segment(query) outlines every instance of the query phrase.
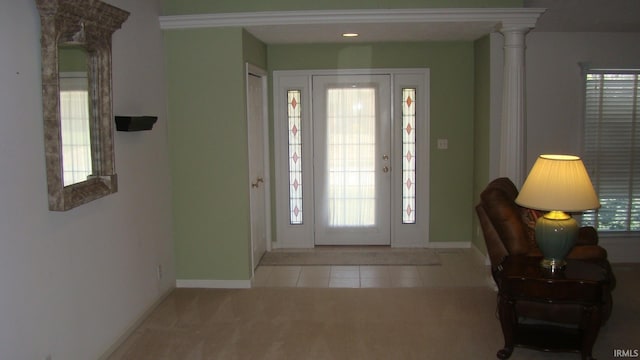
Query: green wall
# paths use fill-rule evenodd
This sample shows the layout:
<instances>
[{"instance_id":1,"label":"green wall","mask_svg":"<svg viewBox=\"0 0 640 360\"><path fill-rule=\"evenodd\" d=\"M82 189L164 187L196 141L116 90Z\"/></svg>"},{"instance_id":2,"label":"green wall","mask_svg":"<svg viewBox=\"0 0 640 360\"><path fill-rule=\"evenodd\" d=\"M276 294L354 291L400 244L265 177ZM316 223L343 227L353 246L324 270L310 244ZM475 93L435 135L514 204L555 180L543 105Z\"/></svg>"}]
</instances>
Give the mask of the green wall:
<instances>
[{"instance_id":1,"label":"green wall","mask_svg":"<svg viewBox=\"0 0 640 360\"><path fill-rule=\"evenodd\" d=\"M214 0L162 0L163 15L241 12L270 11L311 10L340 9L392 9L415 8L501 8L522 7L523 0L374 0L268 0Z\"/></svg>"},{"instance_id":2,"label":"green wall","mask_svg":"<svg viewBox=\"0 0 640 360\"><path fill-rule=\"evenodd\" d=\"M267 70L371 68L429 68L431 97L430 129L431 143L431 201L430 238L433 242L468 241L472 233L471 223L460 219L472 207L473 163L474 43L470 42L390 43L356 45L264 45L240 28L194 29L165 31L169 88L170 141L173 182L174 226L177 279L210 279L245 280L250 278L250 248L249 203L247 189L247 155L244 63L248 61ZM435 146L437 138L448 138L450 146L448 150L438 150Z\"/></svg>"},{"instance_id":3,"label":"green wall","mask_svg":"<svg viewBox=\"0 0 640 360\"><path fill-rule=\"evenodd\" d=\"M480 182L484 184L488 169L488 136L489 52L487 39L471 42L455 42L295 45L265 45L240 27L164 30L168 80L169 136L173 189L173 213L177 279L246 280L251 277L249 212L246 117L245 61L271 71L275 70L426 67L431 70L430 129L431 150L430 165L431 202L430 241L435 242L479 241L475 233L475 216L472 212ZM522 0L328 0L324 1L262 0L162 0L163 15L279 10L416 8L443 7L477 8L486 7L522 7ZM438 138L448 138L449 150L438 150L435 145Z\"/></svg>"},{"instance_id":4,"label":"green wall","mask_svg":"<svg viewBox=\"0 0 640 360\"><path fill-rule=\"evenodd\" d=\"M423 42L419 43L384 43L349 45L328 44L312 45L268 45L268 66L270 72L277 70L381 68L430 68L430 135L431 139L430 178L431 215L430 222L430 241L437 242L469 241L472 233L471 221L466 220L472 206L473 172L473 116L474 48L472 42ZM436 145L438 138L447 138L449 142L449 150L437 150Z\"/></svg>"},{"instance_id":5,"label":"green wall","mask_svg":"<svg viewBox=\"0 0 640 360\"><path fill-rule=\"evenodd\" d=\"M243 31L243 40L242 44L243 50L243 59L245 63L249 63L258 67L266 71L267 69L267 49L266 45L259 40L254 37L253 35L246 31Z\"/></svg>"},{"instance_id":6,"label":"green wall","mask_svg":"<svg viewBox=\"0 0 640 360\"><path fill-rule=\"evenodd\" d=\"M477 248L486 253L486 248L483 236L478 232L479 228L479 224L477 216L475 212L475 206L479 200L479 195L489 181L489 162L490 117L490 36L488 35L475 41L474 45L475 53L475 62L474 97L475 101L474 108L474 178L474 189L473 198L474 200L471 217L473 220L473 230L472 242Z\"/></svg>"},{"instance_id":7,"label":"green wall","mask_svg":"<svg viewBox=\"0 0 640 360\"><path fill-rule=\"evenodd\" d=\"M247 136L244 63L244 47L246 36L241 28L165 30L166 63L168 75L169 137L172 178L175 254L178 279L217 279L232 280L249 279L251 274L250 257L250 241L247 152ZM259 50L250 53L250 58L259 57Z\"/></svg>"}]
</instances>

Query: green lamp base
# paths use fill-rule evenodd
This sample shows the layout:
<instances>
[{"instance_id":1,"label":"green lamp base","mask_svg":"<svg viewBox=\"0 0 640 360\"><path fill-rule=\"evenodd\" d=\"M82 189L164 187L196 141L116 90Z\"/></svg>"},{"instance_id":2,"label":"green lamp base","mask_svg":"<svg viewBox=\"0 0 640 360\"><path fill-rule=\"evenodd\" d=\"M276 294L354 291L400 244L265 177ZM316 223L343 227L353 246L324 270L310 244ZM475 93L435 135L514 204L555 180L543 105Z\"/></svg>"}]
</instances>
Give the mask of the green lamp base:
<instances>
[{"instance_id":1,"label":"green lamp base","mask_svg":"<svg viewBox=\"0 0 640 360\"><path fill-rule=\"evenodd\" d=\"M578 224L570 215L560 211L551 211L537 220L535 230L536 240L544 258L541 262L541 266L552 271L556 271L561 270L566 264L565 258L574 245L578 234Z\"/></svg>"}]
</instances>

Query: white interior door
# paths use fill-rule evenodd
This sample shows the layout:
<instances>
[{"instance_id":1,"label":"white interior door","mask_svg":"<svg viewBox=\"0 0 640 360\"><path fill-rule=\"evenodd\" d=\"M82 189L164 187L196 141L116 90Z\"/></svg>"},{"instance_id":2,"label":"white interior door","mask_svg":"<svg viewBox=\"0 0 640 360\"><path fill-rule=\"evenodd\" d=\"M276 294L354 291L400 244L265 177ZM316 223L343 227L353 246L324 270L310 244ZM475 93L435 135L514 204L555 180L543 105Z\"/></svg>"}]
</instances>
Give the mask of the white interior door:
<instances>
[{"instance_id":1,"label":"white interior door","mask_svg":"<svg viewBox=\"0 0 640 360\"><path fill-rule=\"evenodd\" d=\"M263 77L247 71L247 95L249 164L250 210L252 258L252 263L254 270L266 250L268 234L267 197L267 179L266 164L265 137L266 132L264 118L264 98Z\"/></svg>"},{"instance_id":2,"label":"white interior door","mask_svg":"<svg viewBox=\"0 0 640 360\"><path fill-rule=\"evenodd\" d=\"M390 220L391 146L390 75L339 75L335 76L313 76L314 158L315 210L315 245L390 245Z\"/></svg>"}]
</instances>

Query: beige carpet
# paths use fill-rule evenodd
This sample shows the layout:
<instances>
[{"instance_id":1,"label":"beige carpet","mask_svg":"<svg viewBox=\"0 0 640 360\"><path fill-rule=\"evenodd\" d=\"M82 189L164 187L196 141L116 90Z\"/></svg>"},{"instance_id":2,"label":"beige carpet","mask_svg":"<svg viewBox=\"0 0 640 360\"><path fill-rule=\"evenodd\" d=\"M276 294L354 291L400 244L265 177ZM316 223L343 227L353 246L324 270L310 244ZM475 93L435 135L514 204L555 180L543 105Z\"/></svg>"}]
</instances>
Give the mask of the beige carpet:
<instances>
[{"instance_id":1,"label":"beige carpet","mask_svg":"<svg viewBox=\"0 0 640 360\"><path fill-rule=\"evenodd\" d=\"M316 265L439 265L440 261L439 257L433 250L421 248L401 249L395 249L383 247L361 248L349 248L331 247L331 248L297 249L276 250L265 253L260 263L261 266L267 266Z\"/></svg>"},{"instance_id":2,"label":"beige carpet","mask_svg":"<svg viewBox=\"0 0 640 360\"><path fill-rule=\"evenodd\" d=\"M242 290L200 289L176 289L151 313L141 325L108 359L113 360L387 360L429 360L433 359L470 360L493 360L503 344L502 332L496 314L496 293L490 287L470 287L395 288L357 289L257 288ZM601 329L594 347L594 356L599 359L613 359L614 349L638 349L640 336L640 281L640 265L613 264L619 285L614 291L614 307L611 318ZM574 353L546 353L518 347L510 358L516 360L577 360L581 357ZM443 269L452 260L443 254ZM461 263L452 268L463 268L465 264Z\"/></svg>"},{"instance_id":3,"label":"beige carpet","mask_svg":"<svg viewBox=\"0 0 640 360\"><path fill-rule=\"evenodd\" d=\"M179 289L169 296L132 336L108 359L115 360L363 360L493 359L502 340L499 325L493 316L496 294L490 290L481 288L455 289L330 289L257 288L248 290Z\"/></svg>"}]
</instances>

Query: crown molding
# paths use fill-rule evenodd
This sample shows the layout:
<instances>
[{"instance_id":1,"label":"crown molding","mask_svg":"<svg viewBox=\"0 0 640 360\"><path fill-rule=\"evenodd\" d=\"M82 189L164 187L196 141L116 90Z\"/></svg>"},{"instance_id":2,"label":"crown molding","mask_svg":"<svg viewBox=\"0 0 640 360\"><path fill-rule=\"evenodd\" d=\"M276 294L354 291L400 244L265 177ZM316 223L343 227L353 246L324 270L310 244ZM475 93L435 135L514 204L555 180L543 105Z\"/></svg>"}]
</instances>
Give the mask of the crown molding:
<instances>
[{"instance_id":1,"label":"crown molding","mask_svg":"<svg viewBox=\"0 0 640 360\"><path fill-rule=\"evenodd\" d=\"M362 24L391 23L452 23L479 22L494 22L502 27L533 28L545 9L529 8L433 8L429 9L335 10L301 11L278 11L181 15L159 16L161 29L175 29L221 27L236 27L282 25L331 24L358 23Z\"/></svg>"}]
</instances>

